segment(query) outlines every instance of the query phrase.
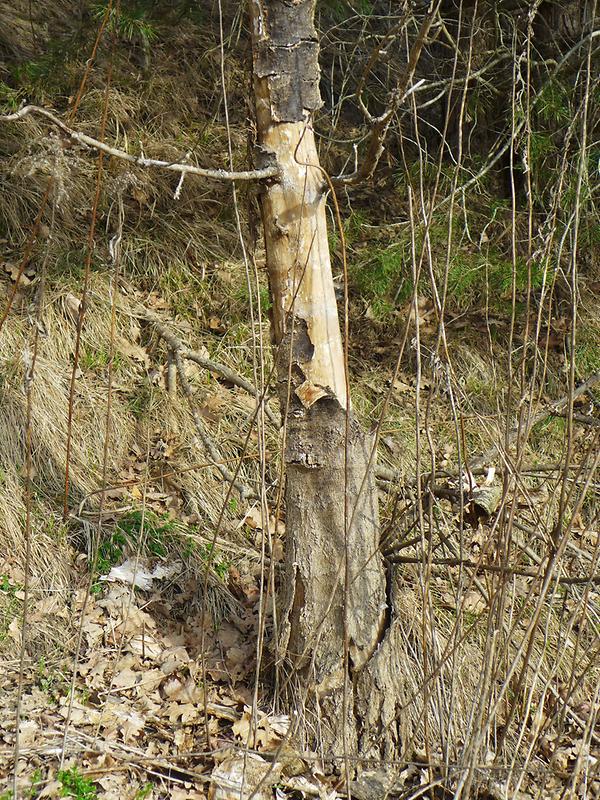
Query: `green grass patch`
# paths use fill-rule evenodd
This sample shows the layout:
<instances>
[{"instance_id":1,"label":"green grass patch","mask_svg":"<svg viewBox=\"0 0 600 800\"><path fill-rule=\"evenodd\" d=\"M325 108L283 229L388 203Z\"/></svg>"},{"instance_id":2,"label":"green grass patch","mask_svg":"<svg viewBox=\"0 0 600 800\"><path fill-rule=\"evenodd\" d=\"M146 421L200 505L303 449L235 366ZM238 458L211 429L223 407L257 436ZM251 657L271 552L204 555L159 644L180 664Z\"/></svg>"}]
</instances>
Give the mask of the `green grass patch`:
<instances>
[{"instance_id":1,"label":"green grass patch","mask_svg":"<svg viewBox=\"0 0 600 800\"><path fill-rule=\"evenodd\" d=\"M530 444L533 449L545 452L560 453L566 434L566 419L550 415L542 420L533 427L531 434Z\"/></svg>"},{"instance_id":2,"label":"green grass patch","mask_svg":"<svg viewBox=\"0 0 600 800\"><path fill-rule=\"evenodd\" d=\"M97 578L110 572L111 568L122 563L129 556L134 553L147 557L162 558L177 552L184 558L198 558L203 564L208 564L218 578L225 581L231 563L211 544L198 543L194 538L192 530L168 517L162 517L150 511L135 510L123 515L111 533L99 543L94 573ZM102 592L104 584L96 581L93 586L93 591L97 594Z\"/></svg>"},{"instance_id":3,"label":"green grass patch","mask_svg":"<svg viewBox=\"0 0 600 800\"><path fill-rule=\"evenodd\" d=\"M0 80L0 110L4 113L10 113L16 111L25 97L25 92L20 89L15 89L4 82Z\"/></svg>"},{"instance_id":4,"label":"green grass patch","mask_svg":"<svg viewBox=\"0 0 600 800\"><path fill-rule=\"evenodd\" d=\"M485 254L460 250L454 254L450 262L448 274L448 286L449 300L462 310L481 303L486 294L490 306L499 310L505 310L512 297L513 284L516 294L520 295L527 290L529 283L533 292L539 289L543 283L544 269L540 263L533 261L529 264L522 258L517 258L514 262L496 251Z\"/></svg>"},{"instance_id":5,"label":"green grass patch","mask_svg":"<svg viewBox=\"0 0 600 800\"><path fill-rule=\"evenodd\" d=\"M48 100L56 107L58 96L66 97L76 89L81 78L81 63L78 58L82 42L79 32L75 32L71 36L54 39L45 44L43 52L34 58L21 62L10 71L10 81L19 98L26 97L29 102L42 103Z\"/></svg>"},{"instance_id":6,"label":"green grass patch","mask_svg":"<svg viewBox=\"0 0 600 800\"><path fill-rule=\"evenodd\" d=\"M577 332L575 348L575 367L579 378L583 380L588 378L593 374L600 371L600 327L589 323L580 326Z\"/></svg>"},{"instance_id":7,"label":"green grass patch","mask_svg":"<svg viewBox=\"0 0 600 800\"><path fill-rule=\"evenodd\" d=\"M80 368L85 371L99 371L106 370L110 363L110 353L104 348L95 349L91 348L83 348L80 354L79 361ZM113 355L113 368L116 370L123 365L123 360L119 353L115 352Z\"/></svg>"},{"instance_id":8,"label":"green grass patch","mask_svg":"<svg viewBox=\"0 0 600 800\"><path fill-rule=\"evenodd\" d=\"M410 272L411 268L405 243L400 243L368 254L367 258L356 264L350 266L349 275L352 290L367 301L375 319L382 320L389 316L396 306L405 302L409 299L413 291L413 282Z\"/></svg>"},{"instance_id":9,"label":"green grass patch","mask_svg":"<svg viewBox=\"0 0 600 800\"><path fill-rule=\"evenodd\" d=\"M165 557L176 533L176 524L172 519L162 518L150 511L144 512L137 510L125 514L117 524L112 533L99 543L96 565L96 572L100 575L106 574L114 566L122 562L130 551L161 557Z\"/></svg>"},{"instance_id":10,"label":"green grass patch","mask_svg":"<svg viewBox=\"0 0 600 800\"><path fill-rule=\"evenodd\" d=\"M94 800L97 796L97 788L91 780L83 776L77 767L73 767L67 770L60 770L57 775L57 779L61 786L59 793L61 797L69 797L75 800Z\"/></svg>"},{"instance_id":11,"label":"green grass patch","mask_svg":"<svg viewBox=\"0 0 600 800\"><path fill-rule=\"evenodd\" d=\"M150 795L153 789L153 783L147 782L137 791L134 800L146 800Z\"/></svg>"},{"instance_id":12,"label":"green grass patch","mask_svg":"<svg viewBox=\"0 0 600 800\"><path fill-rule=\"evenodd\" d=\"M144 380L141 384L136 386L134 391L132 392L127 401L127 405L131 413L139 420L151 412L154 406L158 400L158 396L154 389L153 385L148 380Z\"/></svg>"}]
</instances>

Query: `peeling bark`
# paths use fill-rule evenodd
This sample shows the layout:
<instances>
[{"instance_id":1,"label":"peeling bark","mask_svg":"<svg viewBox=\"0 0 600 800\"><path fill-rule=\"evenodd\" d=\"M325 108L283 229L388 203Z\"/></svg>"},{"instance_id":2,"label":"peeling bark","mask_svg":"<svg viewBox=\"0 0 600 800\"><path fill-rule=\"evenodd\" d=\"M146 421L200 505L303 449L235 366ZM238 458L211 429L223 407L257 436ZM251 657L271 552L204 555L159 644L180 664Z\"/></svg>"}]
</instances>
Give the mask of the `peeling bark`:
<instances>
[{"instance_id":1,"label":"peeling bark","mask_svg":"<svg viewBox=\"0 0 600 800\"><path fill-rule=\"evenodd\" d=\"M318 48L313 21L315 0L251 0L257 133L260 151L278 164L280 178L265 185L260 199L273 310L272 331L276 349L280 400L287 420L285 458L286 476L286 578L279 602L281 629L278 652L296 710L301 714L301 739L310 746L321 745L327 752L357 754L366 750L390 753L398 745L395 728L383 733L380 720L366 713L367 689L383 695L373 706L389 712L391 678L378 656L387 623L386 580L380 551L377 491L370 457L371 443L353 416L347 394L342 342L332 275L326 221L325 185L312 130L312 114L320 106Z\"/></svg>"},{"instance_id":2,"label":"peeling bark","mask_svg":"<svg viewBox=\"0 0 600 800\"><path fill-rule=\"evenodd\" d=\"M308 382L338 401L342 409L347 407L342 345L331 268L327 234L324 180L319 164L312 126L312 113L320 104L318 89L319 75L316 38L312 17L314 3L309 0L287 3L282 0L253 0L251 6L254 37L254 79L258 142L263 151L274 155L280 169L281 178L267 187L260 198L273 310L272 317L274 344L280 345L287 330L297 331L299 340L307 336L311 345L300 354L298 342L294 342L294 359ZM287 318L293 307L293 318Z\"/></svg>"}]
</instances>

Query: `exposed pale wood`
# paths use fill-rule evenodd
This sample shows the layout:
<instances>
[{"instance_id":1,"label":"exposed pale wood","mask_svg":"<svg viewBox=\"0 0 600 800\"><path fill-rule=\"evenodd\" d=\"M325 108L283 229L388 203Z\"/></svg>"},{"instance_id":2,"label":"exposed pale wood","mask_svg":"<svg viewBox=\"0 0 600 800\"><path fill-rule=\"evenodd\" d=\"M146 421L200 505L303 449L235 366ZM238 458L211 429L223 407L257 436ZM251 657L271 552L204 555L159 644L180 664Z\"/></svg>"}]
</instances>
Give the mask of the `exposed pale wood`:
<instances>
[{"instance_id":1,"label":"exposed pale wood","mask_svg":"<svg viewBox=\"0 0 600 800\"><path fill-rule=\"evenodd\" d=\"M253 0L251 10L254 36L255 70L254 82L259 143L263 151L273 155L278 166L280 178L266 187L260 197L267 258L267 265L273 303L273 342L280 345L286 331L295 331L289 342L293 349L293 360L303 376L298 385L305 381L336 399L343 408L347 407L346 386L341 336L330 260L323 175L319 163L312 126L312 112L319 106L316 37L312 20L314 3L306 0L289 6L276 0L267 3Z\"/></svg>"},{"instance_id":2,"label":"exposed pale wood","mask_svg":"<svg viewBox=\"0 0 600 800\"><path fill-rule=\"evenodd\" d=\"M302 744L356 757L365 742L376 742L380 725L363 721L356 708L365 701L357 693L358 677L366 673L386 630L386 581L379 543L377 491L371 461L371 442L353 417L348 396L342 342L331 267L326 221L325 186L312 128L312 113L320 106L316 35L313 23L315 0L252 0L251 7L258 148L276 159L280 178L264 184L260 198L268 272L273 304L272 318L280 401L286 415L286 527L285 578L279 604L280 637L277 652L288 700L299 716L299 736ZM397 742L385 733L374 746L378 753L394 751ZM376 691L386 693L385 680Z\"/></svg>"}]
</instances>

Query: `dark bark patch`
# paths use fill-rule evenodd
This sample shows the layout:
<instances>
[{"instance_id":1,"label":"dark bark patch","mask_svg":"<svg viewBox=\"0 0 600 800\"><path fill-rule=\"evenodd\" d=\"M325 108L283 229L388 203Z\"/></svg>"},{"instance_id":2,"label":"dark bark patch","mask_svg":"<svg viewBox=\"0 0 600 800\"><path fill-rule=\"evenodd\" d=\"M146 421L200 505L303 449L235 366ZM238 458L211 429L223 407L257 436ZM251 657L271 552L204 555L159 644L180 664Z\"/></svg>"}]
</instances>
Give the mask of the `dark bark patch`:
<instances>
[{"instance_id":1,"label":"dark bark patch","mask_svg":"<svg viewBox=\"0 0 600 800\"><path fill-rule=\"evenodd\" d=\"M255 43L254 72L256 77L267 80L272 119L276 122L298 122L305 119L307 113L317 110L322 105L319 88L320 71L318 61L319 50L313 20L314 0L271 0L265 7L264 25L267 36Z\"/></svg>"},{"instance_id":2,"label":"dark bark patch","mask_svg":"<svg viewBox=\"0 0 600 800\"><path fill-rule=\"evenodd\" d=\"M271 0L266 7L265 19L267 28L270 38L275 45L286 46L296 44L303 39L310 38L316 43L316 32L313 20L315 0L278 0Z\"/></svg>"},{"instance_id":3,"label":"dark bark patch","mask_svg":"<svg viewBox=\"0 0 600 800\"><path fill-rule=\"evenodd\" d=\"M301 364L310 362L313 358L315 349L308 332L308 327L306 321L301 318L297 317L294 319L293 342L292 348L294 361Z\"/></svg>"},{"instance_id":4,"label":"dark bark patch","mask_svg":"<svg viewBox=\"0 0 600 800\"><path fill-rule=\"evenodd\" d=\"M265 45L259 48L255 60L255 74L260 78L266 78L268 83L271 115L274 122L300 122L306 118L306 113L317 110L322 104L319 87L320 74L317 63L318 49L314 42L302 42L292 47L272 47Z\"/></svg>"}]
</instances>

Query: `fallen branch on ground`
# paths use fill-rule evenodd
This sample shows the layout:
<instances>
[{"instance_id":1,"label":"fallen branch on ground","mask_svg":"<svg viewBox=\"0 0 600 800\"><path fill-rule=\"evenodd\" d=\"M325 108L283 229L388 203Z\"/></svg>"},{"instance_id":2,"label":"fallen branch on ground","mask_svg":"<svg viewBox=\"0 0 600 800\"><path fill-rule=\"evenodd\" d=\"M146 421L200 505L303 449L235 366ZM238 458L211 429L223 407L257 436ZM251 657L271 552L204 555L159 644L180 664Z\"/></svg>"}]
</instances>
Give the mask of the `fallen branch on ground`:
<instances>
[{"instance_id":1,"label":"fallen branch on ground","mask_svg":"<svg viewBox=\"0 0 600 800\"><path fill-rule=\"evenodd\" d=\"M481 455L474 458L469 462L467 468L469 473L473 475L480 475L485 474L487 465L500 453L505 443L500 443L494 445ZM416 478L405 479L399 472L382 465L376 465L376 476L379 481L386 483L399 483L409 487L416 487L417 483ZM529 430L548 416L564 416L563 410L569 401L569 395L566 395L548 406L533 417L529 424ZM573 391L573 400L585 393L600 380L600 373L595 373ZM521 475L525 472L536 474L540 472L549 472L564 468L560 464L526 467L521 470ZM574 421L595 426L598 422L595 418L574 414L573 417ZM440 471L435 473L437 478L451 478L458 479L458 473L452 473L445 471ZM508 432L509 445L523 428L515 427ZM425 487L431 480L431 473L426 473L421 476L421 485ZM496 471L502 472L504 467Z\"/></svg>"},{"instance_id":2,"label":"fallen branch on ground","mask_svg":"<svg viewBox=\"0 0 600 800\"><path fill-rule=\"evenodd\" d=\"M212 461L214 466L219 470L224 479L237 489L242 499L259 497L254 490L237 480L236 475L226 467L214 442L203 424L195 404L193 393L186 376L182 360L182 356L188 358L213 371L245 389L258 398L259 402L263 401L256 390L251 384L224 365L218 364L186 348L176 335L158 318L146 309L141 308L136 315L153 325L160 337L164 339L169 350L169 362L173 365L178 376L183 392L186 397L197 433Z\"/></svg>"},{"instance_id":3,"label":"fallen branch on ground","mask_svg":"<svg viewBox=\"0 0 600 800\"><path fill-rule=\"evenodd\" d=\"M176 335L157 317L145 309L139 316L152 324L159 335L168 345L170 353L178 352L181 357L192 361L201 367L220 376L225 380L243 389L256 398L259 403L264 402L265 414L276 427L280 428L280 422L276 415L269 407L266 401L253 384L225 365L205 357L199 353L186 347ZM173 383L173 369L176 365L170 354L169 359L169 384Z\"/></svg>"},{"instance_id":4,"label":"fallen branch on ground","mask_svg":"<svg viewBox=\"0 0 600 800\"><path fill-rule=\"evenodd\" d=\"M527 434L535 425L549 416L556 415L557 412L561 412L569 403L570 395L567 394L538 413L527 424ZM468 465L468 469L471 471L488 463L499 454L504 443L494 445L482 455L471 460ZM600 382L600 372L594 374L583 383L574 389L573 394L573 400L582 395L595 384ZM524 431L522 427L518 426L511 429L508 433L508 444L512 443L517 436Z\"/></svg>"},{"instance_id":5,"label":"fallen branch on ground","mask_svg":"<svg viewBox=\"0 0 600 800\"><path fill-rule=\"evenodd\" d=\"M239 481L235 476L223 463L219 452L212 438L208 433L202 421L195 405L192 391L187 379L179 351L174 349L172 351L177 371L183 391L188 402L197 433L215 466L221 473L225 480L237 489L242 499L252 498L254 499L258 497L256 492Z\"/></svg>"}]
</instances>

